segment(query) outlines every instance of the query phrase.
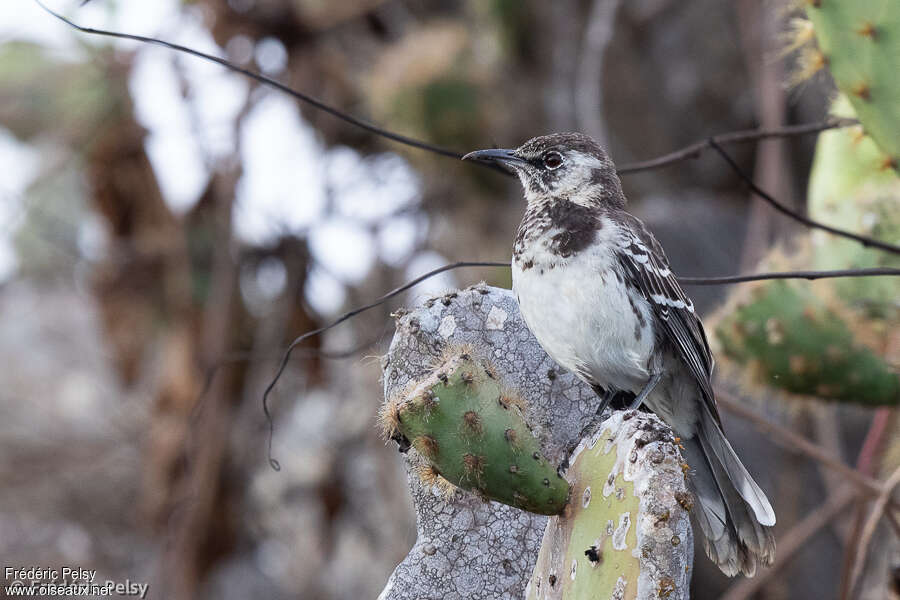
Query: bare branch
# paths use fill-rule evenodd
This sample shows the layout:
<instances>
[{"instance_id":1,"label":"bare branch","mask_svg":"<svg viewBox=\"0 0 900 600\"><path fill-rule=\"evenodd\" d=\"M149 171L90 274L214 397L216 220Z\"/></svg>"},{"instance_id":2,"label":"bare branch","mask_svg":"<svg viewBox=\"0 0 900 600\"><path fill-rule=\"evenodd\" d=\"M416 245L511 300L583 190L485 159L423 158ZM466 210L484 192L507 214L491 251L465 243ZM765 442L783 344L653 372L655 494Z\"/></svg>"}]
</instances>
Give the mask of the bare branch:
<instances>
[{"instance_id":1,"label":"bare branch","mask_svg":"<svg viewBox=\"0 0 900 600\"><path fill-rule=\"evenodd\" d=\"M843 514L847 507L858 497L859 492L853 485L844 485L828 497L824 503L797 523L780 538L778 545L778 551L775 563L769 568L759 573L753 578L745 578L733 584L719 600L748 600L754 597L793 559L797 552L805 548L807 542L836 517Z\"/></svg>"},{"instance_id":2,"label":"bare branch","mask_svg":"<svg viewBox=\"0 0 900 600\"><path fill-rule=\"evenodd\" d=\"M874 276L900 276L900 268L868 268L837 270L809 271L797 271L775 272L731 276L709 277L678 277L679 282L686 285L717 285L766 280L787 279L800 279L813 280L827 278L859 277Z\"/></svg>"},{"instance_id":3,"label":"bare branch","mask_svg":"<svg viewBox=\"0 0 900 600\"><path fill-rule=\"evenodd\" d=\"M754 424L758 430L771 434L772 440L788 450L801 453L844 475L847 479L871 495L880 495L883 491L883 485L877 480L851 467L834 457L828 450L798 434L758 414L745 406L728 392L720 387L716 387L716 397L718 405L728 411Z\"/></svg>"},{"instance_id":4,"label":"bare branch","mask_svg":"<svg viewBox=\"0 0 900 600\"><path fill-rule=\"evenodd\" d=\"M726 162L737 175L748 185L752 192L767 202L775 209L789 217L809 227L826 231L836 235L857 241L867 247L873 247L900 255L900 247L877 239L833 227L811 219L787 207L755 184L752 178L743 171L729 154L714 140L710 137L709 144Z\"/></svg>"},{"instance_id":5,"label":"bare branch","mask_svg":"<svg viewBox=\"0 0 900 600\"><path fill-rule=\"evenodd\" d=\"M766 139L795 137L807 135L831 129L845 127L858 124L858 120L842 118L832 118L819 122L774 128L762 128L739 131L716 135L659 157L639 162L627 164L617 169L619 176L663 167L687 160L698 158L704 150L712 147L711 142L722 144L749 143Z\"/></svg>"},{"instance_id":6,"label":"bare branch","mask_svg":"<svg viewBox=\"0 0 900 600\"><path fill-rule=\"evenodd\" d=\"M40 0L33 0L44 10L67 25L83 33L130 40L157 45L213 62L276 89L348 123L395 142L458 160L463 154L382 128L333 107L311 96L295 90L284 84L254 71L236 65L222 58L199 51L189 47L156 38L82 26L49 8ZM620 175L658 168L699 156L702 151L710 146L711 140L721 144L744 143L771 138L792 137L811 134L829 129L857 124L856 120L844 119L832 119L821 122L770 129L747 130L721 134L654 159L626 165L617 170ZM505 175L512 176L508 172L490 163L473 162L477 166L489 168Z\"/></svg>"},{"instance_id":7,"label":"bare branch","mask_svg":"<svg viewBox=\"0 0 900 600\"><path fill-rule=\"evenodd\" d=\"M83 33L129 40L160 46L207 60L244 75L259 82L277 89L299 100L355 126L380 136L408 146L419 148L439 155L460 159L462 154L381 128L335 108L309 95L299 92L276 80L251 70L240 67L222 58L193 49L189 47L156 38L82 26L49 8L40 0L34 0L42 9L67 25Z\"/></svg>"},{"instance_id":8,"label":"bare branch","mask_svg":"<svg viewBox=\"0 0 900 600\"><path fill-rule=\"evenodd\" d=\"M429 278L442 272L463 267L473 267L496 266L496 263L471 261L473 262L458 262L435 269L389 292L378 299L370 303L347 312L334 321L327 325L308 332L294 339L285 352L275 375L264 391L262 402L265 415L269 425L268 446L268 459L271 467L275 470L280 470L280 463L272 457L272 443L274 432L274 422L268 404L269 395L283 373L292 354L298 345L307 339L320 334L346 321L355 316L378 306Z\"/></svg>"},{"instance_id":9,"label":"bare branch","mask_svg":"<svg viewBox=\"0 0 900 600\"><path fill-rule=\"evenodd\" d=\"M325 332L353 317L380 305L435 275L462 267L496 267L509 268L509 263L496 261L462 261L443 266L428 272L391 291L372 302L347 312L328 324L305 333L293 340L285 352L278 369L263 393L263 409L269 424L268 448L270 465L276 470L280 469L279 463L271 455L272 437L274 433L274 423L268 405L269 395L283 373L291 356L299 344L312 337ZM712 285L771 279L783 279L794 278L813 279L829 277L852 277L877 275L900 276L900 269L890 268L874 268L848 270L780 272L773 273L711 278L678 278L687 285Z\"/></svg>"},{"instance_id":10,"label":"bare branch","mask_svg":"<svg viewBox=\"0 0 900 600\"><path fill-rule=\"evenodd\" d=\"M896 488L900 485L900 467L898 467L887 480L882 491L877 498L866 521L859 539L859 545L854 560L854 565L851 573L849 591L855 590L860 580L866 561L870 544L878 524L887 509L891 496Z\"/></svg>"}]
</instances>

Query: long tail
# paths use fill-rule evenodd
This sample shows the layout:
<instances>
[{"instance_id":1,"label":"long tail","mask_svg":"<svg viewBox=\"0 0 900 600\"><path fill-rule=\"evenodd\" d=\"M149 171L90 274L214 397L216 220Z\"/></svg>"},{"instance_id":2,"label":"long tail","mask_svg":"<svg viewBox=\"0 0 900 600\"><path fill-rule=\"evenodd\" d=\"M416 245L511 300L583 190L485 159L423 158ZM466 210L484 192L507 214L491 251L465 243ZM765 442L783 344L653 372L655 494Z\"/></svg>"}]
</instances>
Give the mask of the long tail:
<instances>
[{"instance_id":1,"label":"long tail","mask_svg":"<svg viewBox=\"0 0 900 600\"><path fill-rule=\"evenodd\" d=\"M775 542L772 529L776 521L774 512L767 498L740 461L718 424L704 407L695 437L684 441L685 457L692 470L690 481L696 500L694 511L695 521L703 534L706 554L730 577L740 573L753 577L759 564L770 565L775 557Z\"/></svg>"}]
</instances>

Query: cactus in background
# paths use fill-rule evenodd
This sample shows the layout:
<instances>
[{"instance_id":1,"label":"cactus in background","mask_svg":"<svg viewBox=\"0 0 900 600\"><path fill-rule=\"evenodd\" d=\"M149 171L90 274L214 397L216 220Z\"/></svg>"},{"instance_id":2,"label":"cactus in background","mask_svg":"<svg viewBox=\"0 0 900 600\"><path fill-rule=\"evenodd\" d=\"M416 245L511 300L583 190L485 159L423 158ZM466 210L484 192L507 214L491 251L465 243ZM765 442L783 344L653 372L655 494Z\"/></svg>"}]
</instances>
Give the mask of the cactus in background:
<instances>
[{"instance_id":1,"label":"cactus in background","mask_svg":"<svg viewBox=\"0 0 900 600\"><path fill-rule=\"evenodd\" d=\"M809 3L806 12L813 25L817 42L822 54L821 64L826 64L841 91L847 95L864 127L885 154L882 158L882 167L900 168L900 80L897 76L898 60L900 56L900 4L895 0L819 0Z\"/></svg>"},{"instance_id":2,"label":"cactus in background","mask_svg":"<svg viewBox=\"0 0 900 600\"><path fill-rule=\"evenodd\" d=\"M711 321L724 358L752 368L745 371L756 382L792 393L865 404L896 404L900 398L900 378L897 374L900 308L900 279L883 277L805 282L766 281L734 291L730 301ZM819 138L809 184L808 209L811 217L828 224L892 242L900 238L900 213L897 209L900 192L900 176L883 166L883 153L859 126L823 132ZM774 252L767 261L767 269L784 270L808 268L810 264L819 269L885 266L900 266L899 257L815 230L800 245L803 249L787 259ZM841 96L834 104L832 113L844 117L855 117L849 101Z\"/></svg>"},{"instance_id":3,"label":"cactus in background","mask_svg":"<svg viewBox=\"0 0 900 600\"><path fill-rule=\"evenodd\" d=\"M401 435L430 463L431 469L420 473L425 483L446 481L496 501L538 514L551 515L562 511L568 498L569 486L542 454L538 442L521 416L518 396L503 392L491 369L463 352L453 353L406 396L386 403L380 414L385 436L396 439Z\"/></svg>"},{"instance_id":4,"label":"cactus in background","mask_svg":"<svg viewBox=\"0 0 900 600\"><path fill-rule=\"evenodd\" d=\"M822 132L820 136L809 182L808 211L812 218L833 226L844 228L890 242L900 241L900 178L894 170L882 168L883 154L870 137L865 136L860 126ZM896 319L900 294L900 278L870 277L839 280L832 282L837 295L849 305L858 307L874 318ZM813 234L814 251L813 260L814 268L825 269L900 266L900 257L886 252L866 248L854 241L821 234ZM841 96L832 104L832 115L854 118L853 109L846 97Z\"/></svg>"},{"instance_id":5,"label":"cactus in background","mask_svg":"<svg viewBox=\"0 0 900 600\"><path fill-rule=\"evenodd\" d=\"M715 330L725 355L749 369L758 382L794 393L842 401L876 405L897 403L900 396L900 380L895 370L871 349L855 340L854 330L864 326L861 320L826 303L808 283L774 281L753 287L747 303L738 303L728 315L719 321Z\"/></svg>"},{"instance_id":6,"label":"cactus in background","mask_svg":"<svg viewBox=\"0 0 900 600\"><path fill-rule=\"evenodd\" d=\"M692 539L689 514L693 502L684 478L684 464L670 429L654 415L630 411L613 413L592 436L585 438L572 455L566 475L573 483L572 498L563 515L551 518L546 529L538 560L527 590L527 599L634 598L687 598L691 572Z\"/></svg>"}]
</instances>

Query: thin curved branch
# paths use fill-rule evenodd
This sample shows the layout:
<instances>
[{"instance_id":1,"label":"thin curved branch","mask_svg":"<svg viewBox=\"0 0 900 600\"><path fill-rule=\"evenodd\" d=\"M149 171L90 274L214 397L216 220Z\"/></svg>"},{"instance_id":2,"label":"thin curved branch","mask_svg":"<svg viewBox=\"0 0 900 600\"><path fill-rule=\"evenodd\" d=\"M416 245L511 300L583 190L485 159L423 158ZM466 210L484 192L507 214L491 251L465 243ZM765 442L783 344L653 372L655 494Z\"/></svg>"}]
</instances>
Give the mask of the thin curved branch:
<instances>
[{"instance_id":1,"label":"thin curved branch","mask_svg":"<svg viewBox=\"0 0 900 600\"><path fill-rule=\"evenodd\" d=\"M749 143L766 139L794 137L812 134L831 129L857 125L858 121L854 119L840 118L830 118L820 122L764 129L760 128L719 134L658 157L643 161L626 164L617 169L619 176L663 167L687 160L698 158L704 150L712 148L711 142L721 144Z\"/></svg>"},{"instance_id":2,"label":"thin curved branch","mask_svg":"<svg viewBox=\"0 0 900 600\"><path fill-rule=\"evenodd\" d=\"M745 173L729 154L711 137L708 141L711 148L715 150L738 176L748 185L752 192L764 200L781 213L811 228L820 229L839 236L854 240L864 245L893 253L900 254L900 247L877 239L833 227L811 219L787 207L772 196L757 186L751 177Z\"/></svg>"},{"instance_id":3,"label":"thin curved branch","mask_svg":"<svg viewBox=\"0 0 900 600\"><path fill-rule=\"evenodd\" d=\"M858 586L865 566L870 545L878 524L885 512L895 489L900 485L900 467L898 467L887 480L882 491L877 498L864 525L855 557L850 579L849 589L852 593Z\"/></svg>"},{"instance_id":4,"label":"thin curved branch","mask_svg":"<svg viewBox=\"0 0 900 600\"><path fill-rule=\"evenodd\" d=\"M878 496L885 490L881 482L857 470L838 459L828 450L783 426L763 417L740 402L729 393L718 386L715 391L718 405L727 411L749 421L759 430L771 434L771 439L778 444L791 451L801 453L842 474L847 480L871 496Z\"/></svg>"},{"instance_id":5,"label":"thin curved branch","mask_svg":"<svg viewBox=\"0 0 900 600\"><path fill-rule=\"evenodd\" d=\"M295 90L276 80L251 70L236 65L222 58L185 46L156 38L82 26L49 8L40 0L34 0L42 9L67 25L83 33L129 40L156 45L204 59L218 64L228 69L246 76L259 82L277 89L297 99L350 124L380 136L408 146L419 148L439 155L460 159L463 154L381 128L359 118L339 110L311 96Z\"/></svg>"},{"instance_id":6,"label":"thin curved branch","mask_svg":"<svg viewBox=\"0 0 900 600\"><path fill-rule=\"evenodd\" d=\"M280 463L272 457L272 445L274 433L274 422L268 404L268 399L271 392L283 373L292 354L299 344L312 337L325 332L357 315L376 307L431 277L443 272L457 268L466 267L474 267L497 266L498 263L472 261L449 264L433 270L391 291L370 303L347 312L327 325L310 331L294 339L285 352L276 373L264 391L262 400L264 413L269 425L267 453L270 466L276 471L280 470Z\"/></svg>"},{"instance_id":7,"label":"thin curved branch","mask_svg":"<svg viewBox=\"0 0 900 600\"><path fill-rule=\"evenodd\" d=\"M213 62L276 89L348 123L395 142L451 158L461 158L464 154L387 130L337 109L311 96L295 90L284 84L254 71L236 65L224 59L178 44L156 38L82 26L49 8L40 0L33 0L46 12L69 26L83 33L128 40L157 45ZM768 138L791 137L810 134L829 129L857 124L856 120L844 119L832 119L821 122L768 129L745 130L717 135L711 139L723 144L750 142ZM706 148L710 146L708 139L656 158L622 166L617 171L621 175L658 168L696 157ZM490 168L505 175L512 175L490 163L472 162L476 166Z\"/></svg>"},{"instance_id":8,"label":"thin curved branch","mask_svg":"<svg viewBox=\"0 0 900 600\"><path fill-rule=\"evenodd\" d=\"M268 448L268 459L273 469L280 470L280 464L271 455L272 444L274 433L274 423L268 404L268 398L284 371L292 354L299 344L312 337L321 334L354 317L380 305L420 283L443 272L465 267L498 267L509 268L509 262L487 261L461 261L436 268L389 292L369 303L349 311L325 326L309 331L294 339L283 355L281 362L275 374L263 393L263 410L269 425ZM712 278L679 278L679 281L689 285L712 285L771 279L780 279L795 278L814 279L828 277L848 277L882 275L900 276L900 269L884 268L843 270L835 271L801 271Z\"/></svg>"},{"instance_id":9,"label":"thin curved branch","mask_svg":"<svg viewBox=\"0 0 900 600\"><path fill-rule=\"evenodd\" d=\"M677 277L680 283L686 285L696 285L700 286L729 284L765 280L790 279L799 279L814 280L826 278L847 278L877 276L900 276L900 268L882 267L866 268L836 270L806 271L795 271L775 272L728 276L712 277Z\"/></svg>"}]
</instances>

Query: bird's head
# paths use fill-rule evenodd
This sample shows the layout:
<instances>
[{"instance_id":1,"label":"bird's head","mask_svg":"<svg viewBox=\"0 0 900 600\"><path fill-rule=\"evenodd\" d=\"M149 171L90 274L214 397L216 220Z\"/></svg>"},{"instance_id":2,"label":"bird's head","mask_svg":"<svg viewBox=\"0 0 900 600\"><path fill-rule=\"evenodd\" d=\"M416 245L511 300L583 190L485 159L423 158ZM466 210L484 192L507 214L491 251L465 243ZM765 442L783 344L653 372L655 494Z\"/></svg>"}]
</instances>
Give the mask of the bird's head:
<instances>
[{"instance_id":1,"label":"bird's head","mask_svg":"<svg viewBox=\"0 0 900 600\"><path fill-rule=\"evenodd\" d=\"M624 195L613 163L601 146L590 137L579 133L558 133L534 138L515 149L491 149L474 151L464 156L462 160L475 160L494 163L518 176L522 184L528 203L564 200L587 206L599 207L606 206L621 208L625 203Z\"/></svg>"}]
</instances>

